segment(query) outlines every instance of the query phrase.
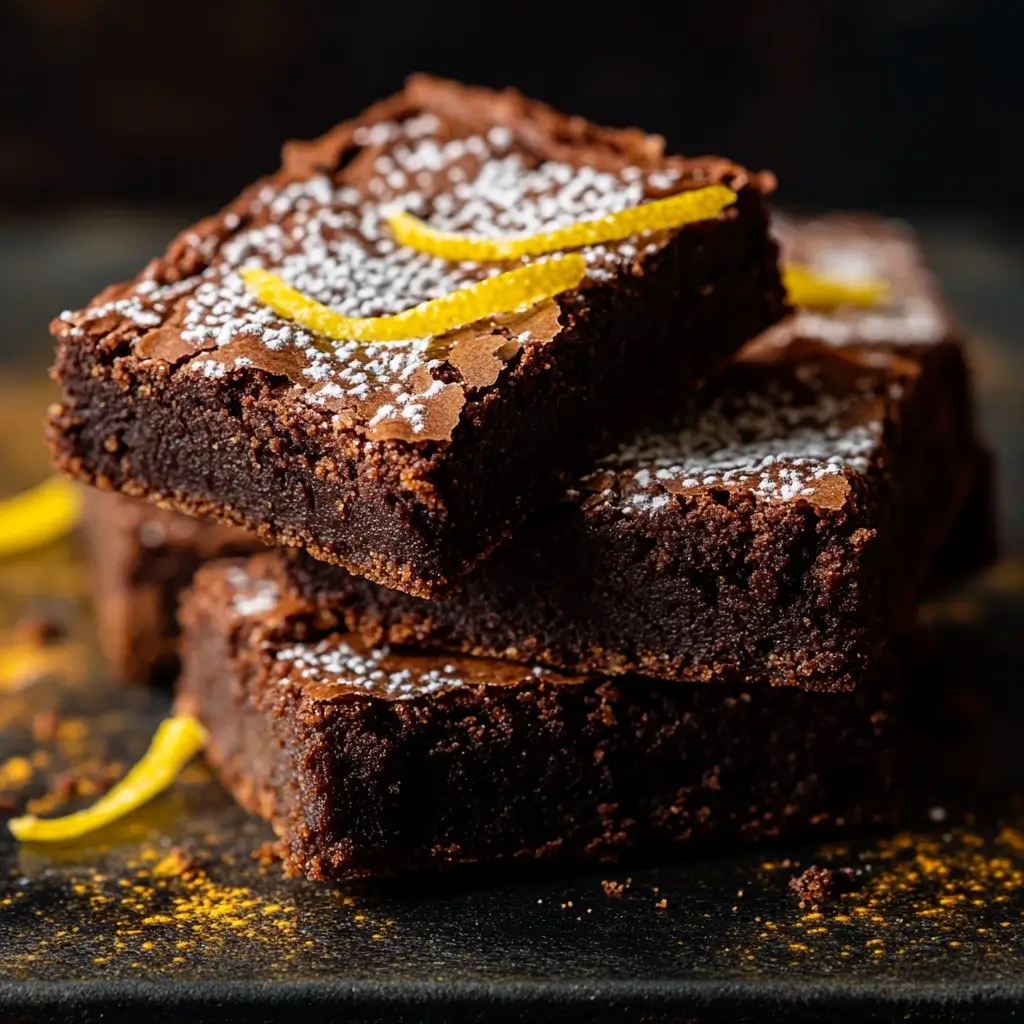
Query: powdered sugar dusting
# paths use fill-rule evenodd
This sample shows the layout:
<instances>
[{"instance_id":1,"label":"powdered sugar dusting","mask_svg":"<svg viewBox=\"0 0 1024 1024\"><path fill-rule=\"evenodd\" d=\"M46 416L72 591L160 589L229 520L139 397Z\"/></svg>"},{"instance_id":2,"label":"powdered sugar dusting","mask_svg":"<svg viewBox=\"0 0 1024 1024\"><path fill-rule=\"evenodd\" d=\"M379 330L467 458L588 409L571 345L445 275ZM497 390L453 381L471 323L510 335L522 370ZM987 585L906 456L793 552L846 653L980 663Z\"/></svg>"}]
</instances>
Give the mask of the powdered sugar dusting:
<instances>
[{"instance_id":1,"label":"powdered sugar dusting","mask_svg":"<svg viewBox=\"0 0 1024 1024\"><path fill-rule=\"evenodd\" d=\"M361 653L342 639L332 638L314 645L298 644L280 650L276 656L277 660L287 664L304 680L321 683L338 683L372 694L398 700L405 700L429 695L442 691L466 685L455 664L446 664L419 671L406 667L396 669L387 665L392 654L388 647L372 648Z\"/></svg>"},{"instance_id":2,"label":"powdered sugar dusting","mask_svg":"<svg viewBox=\"0 0 1024 1024\"><path fill-rule=\"evenodd\" d=\"M235 592L232 602L232 608L235 613L243 617L256 617L268 614L276 607L281 598L280 590L273 581L266 579L253 579L240 567L231 567L228 571L227 580Z\"/></svg>"},{"instance_id":3,"label":"powdered sugar dusting","mask_svg":"<svg viewBox=\"0 0 1024 1024\"><path fill-rule=\"evenodd\" d=\"M256 267L271 270L303 293L347 316L368 317L393 314L508 269L510 264L451 263L396 245L384 218L394 209L408 210L440 229L487 237L526 235L621 211L679 186L676 170L649 172L634 167L615 173L550 161L537 163L503 126L462 138L448 138L434 115L424 114L406 120L368 125L356 131L356 142L371 148L359 155L366 165L357 175L342 174L341 184L324 175L261 188L245 215L225 214L218 231L188 235L183 241L207 263L193 276L170 284L143 278L126 295L69 317L77 330L89 321L114 314L130 321L142 332L170 326L203 357L192 360L191 370L213 380L296 353L299 371L285 370L314 406L339 403L353 409L371 425L398 424L415 436L427 429L429 408L447 385L438 376L444 360L431 355L429 338L379 345L327 341L280 317L245 291L239 270ZM606 280L638 256L638 246L626 242L583 249L591 279ZM521 346L532 342L530 330L515 338ZM223 360L216 351L231 345Z\"/></svg>"},{"instance_id":4,"label":"powdered sugar dusting","mask_svg":"<svg viewBox=\"0 0 1024 1024\"><path fill-rule=\"evenodd\" d=\"M780 502L811 497L824 479L847 473L866 473L873 454L882 439L882 421L849 422L849 414L865 402L862 393L840 397L819 391L811 401L798 399L794 393L775 385L725 397L711 404L692 424L668 434L644 433L602 461L602 467L617 474L616 487L601 487L600 494L606 501L617 501L625 511L652 513L668 506L671 494L718 487L751 490L761 501ZM582 485L601 483L600 471Z\"/></svg>"},{"instance_id":5,"label":"powdered sugar dusting","mask_svg":"<svg viewBox=\"0 0 1024 1024\"><path fill-rule=\"evenodd\" d=\"M288 675L311 684L323 684L366 695L394 700L409 700L471 685L498 685L542 679L558 682L572 682L576 677L565 676L545 667L530 667L486 659L459 659L447 662L444 657L412 653L387 646L370 647L355 639L332 635L316 642L291 644L279 648L265 637L261 642L265 652L283 667ZM232 612L241 618L258 620L274 611L286 596L276 581L257 572L253 576L245 565L228 565L224 572Z\"/></svg>"}]
</instances>

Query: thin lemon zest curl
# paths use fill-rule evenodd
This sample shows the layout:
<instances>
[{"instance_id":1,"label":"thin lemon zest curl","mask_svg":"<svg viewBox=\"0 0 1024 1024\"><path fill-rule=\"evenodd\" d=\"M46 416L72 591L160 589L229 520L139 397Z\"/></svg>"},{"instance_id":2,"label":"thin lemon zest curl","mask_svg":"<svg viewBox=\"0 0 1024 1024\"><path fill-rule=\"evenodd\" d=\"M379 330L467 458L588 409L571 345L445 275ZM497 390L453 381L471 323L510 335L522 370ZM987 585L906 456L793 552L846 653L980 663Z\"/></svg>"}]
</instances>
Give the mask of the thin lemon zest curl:
<instances>
[{"instance_id":1,"label":"thin lemon zest curl","mask_svg":"<svg viewBox=\"0 0 1024 1024\"><path fill-rule=\"evenodd\" d=\"M737 193L723 185L713 185L649 202L615 213L527 236L475 238L460 234L440 231L406 211L393 212L386 218L396 239L402 245L433 256L455 261L505 261L607 242L624 240L647 231L671 230L689 223L715 218L737 199Z\"/></svg>"},{"instance_id":2,"label":"thin lemon zest curl","mask_svg":"<svg viewBox=\"0 0 1024 1024\"><path fill-rule=\"evenodd\" d=\"M69 533L77 523L81 509L81 496L77 487L69 480L61 476L53 476L37 486L0 502L0 557L18 554L52 542Z\"/></svg>"},{"instance_id":3,"label":"thin lemon zest curl","mask_svg":"<svg viewBox=\"0 0 1024 1024\"><path fill-rule=\"evenodd\" d=\"M795 306L807 308L823 308L845 305L868 307L878 304L886 295L889 286L882 280L865 279L854 282L839 280L822 275L803 265L791 264L783 269L783 281L790 302Z\"/></svg>"},{"instance_id":4,"label":"thin lemon zest curl","mask_svg":"<svg viewBox=\"0 0 1024 1024\"><path fill-rule=\"evenodd\" d=\"M73 840L99 829L137 809L171 785L187 762L204 747L208 733L198 720L188 715L179 715L165 720L158 728L146 753L123 779L90 807L72 814L54 819L40 819L31 814L13 819L7 824L15 838L23 842L55 842Z\"/></svg>"},{"instance_id":5,"label":"thin lemon zest curl","mask_svg":"<svg viewBox=\"0 0 1024 1024\"><path fill-rule=\"evenodd\" d=\"M262 269L241 270L244 285L253 295L280 315L334 341L391 342L438 335L496 314L510 312L529 307L579 285L586 273L586 263L581 255L570 255L540 262L499 274L393 315L368 318L347 317L307 297L276 275Z\"/></svg>"}]
</instances>

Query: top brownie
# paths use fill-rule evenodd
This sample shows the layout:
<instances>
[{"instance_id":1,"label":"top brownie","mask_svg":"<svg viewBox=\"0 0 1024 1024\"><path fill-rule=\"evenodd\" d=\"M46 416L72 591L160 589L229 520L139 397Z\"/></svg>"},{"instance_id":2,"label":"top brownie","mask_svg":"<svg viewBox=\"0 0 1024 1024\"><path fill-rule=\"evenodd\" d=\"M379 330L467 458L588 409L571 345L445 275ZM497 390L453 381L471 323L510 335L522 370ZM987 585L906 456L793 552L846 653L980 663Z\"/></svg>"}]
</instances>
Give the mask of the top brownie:
<instances>
[{"instance_id":1,"label":"top brownie","mask_svg":"<svg viewBox=\"0 0 1024 1024\"><path fill-rule=\"evenodd\" d=\"M280 171L254 184L226 209L185 232L131 283L111 287L79 312L64 312L53 324L63 401L50 411L50 439L58 467L87 482L252 531L267 543L296 547L390 587L427 597L455 582L502 541L533 508L552 499L589 451L677 404L681 393L786 312L774 243L768 234L763 196L773 182L722 159L665 156L661 139L635 130L609 130L558 114L512 90L497 93L415 76L403 92L315 141L286 145ZM385 344L328 341L282 318L247 293L238 271L252 266L271 270L306 295L348 316L385 316L464 287L512 265L445 261L396 245L382 216L400 206L444 230L483 236L532 234L717 182L736 190L738 201L716 218L669 231L583 249L589 272L580 286L517 314L496 316L438 337Z\"/></svg>"}]
</instances>

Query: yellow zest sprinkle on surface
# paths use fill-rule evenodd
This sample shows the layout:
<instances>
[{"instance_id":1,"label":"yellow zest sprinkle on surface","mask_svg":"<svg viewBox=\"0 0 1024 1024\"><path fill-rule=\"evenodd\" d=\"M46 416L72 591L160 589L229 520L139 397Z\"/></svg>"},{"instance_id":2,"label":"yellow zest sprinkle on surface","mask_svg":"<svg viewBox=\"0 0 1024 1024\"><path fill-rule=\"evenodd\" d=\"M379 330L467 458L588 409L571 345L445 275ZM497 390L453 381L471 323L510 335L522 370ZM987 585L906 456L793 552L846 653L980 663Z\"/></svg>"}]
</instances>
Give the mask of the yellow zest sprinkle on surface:
<instances>
[{"instance_id":1,"label":"yellow zest sprinkle on surface","mask_svg":"<svg viewBox=\"0 0 1024 1024\"><path fill-rule=\"evenodd\" d=\"M572 255L529 265L500 274L390 316L363 318L346 317L302 294L276 275L259 268L241 271L245 286L250 292L280 315L335 341L392 342L437 335L475 322L489 316L526 308L579 285L585 275L586 265L582 256Z\"/></svg>"},{"instance_id":2,"label":"yellow zest sprinkle on surface","mask_svg":"<svg viewBox=\"0 0 1024 1024\"><path fill-rule=\"evenodd\" d=\"M656 200L612 214L528 236L501 238L477 238L438 230L407 212L400 211L388 216L388 222L397 241L402 245L433 256L455 261L504 261L629 238L645 231L653 232L674 229L689 223L715 218L738 198L736 193L724 185L715 185Z\"/></svg>"},{"instance_id":3,"label":"yellow zest sprinkle on surface","mask_svg":"<svg viewBox=\"0 0 1024 1024\"><path fill-rule=\"evenodd\" d=\"M44 820L30 814L10 820L9 826L16 839L25 842L40 842L73 840L111 823L143 805L170 785L184 766L205 744L207 735L204 727L193 716L179 715L161 722L145 755L121 780L91 807L64 817Z\"/></svg>"},{"instance_id":4,"label":"yellow zest sprinkle on surface","mask_svg":"<svg viewBox=\"0 0 1024 1024\"><path fill-rule=\"evenodd\" d=\"M808 308L825 308L843 305L869 307L875 305L883 299L888 289L884 281L868 279L855 282L841 281L821 275L804 266L792 264L783 269L783 281L790 301L794 306Z\"/></svg>"},{"instance_id":5,"label":"yellow zest sprinkle on surface","mask_svg":"<svg viewBox=\"0 0 1024 1024\"><path fill-rule=\"evenodd\" d=\"M18 554L57 540L72 530L78 521L81 505L80 492L71 481L61 476L54 476L38 486L0 502L0 557Z\"/></svg>"}]
</instances>

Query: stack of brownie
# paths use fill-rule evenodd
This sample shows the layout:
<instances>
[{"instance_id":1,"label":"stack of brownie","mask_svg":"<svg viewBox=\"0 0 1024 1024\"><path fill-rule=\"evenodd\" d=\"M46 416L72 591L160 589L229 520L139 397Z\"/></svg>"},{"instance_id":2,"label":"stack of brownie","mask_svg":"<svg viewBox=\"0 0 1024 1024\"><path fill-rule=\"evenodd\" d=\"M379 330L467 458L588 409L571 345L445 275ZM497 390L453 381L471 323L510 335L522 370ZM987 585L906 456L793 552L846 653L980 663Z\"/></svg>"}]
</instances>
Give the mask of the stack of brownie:
<instances>
[{"instance_id":1,"label":"stack of brownie","mask_svg":"<svg viewBox=\"0 0 1024 1024\"><path fill-rule=\"evenodd\" d=\"M58 467L105 492L87 506L103 640L117 672L131 678L176 674L175 605L182 590L178 705L209 727L208 759L240 803L274 823L289 872L325 879L521 858L608 859L632 848L675 849L888 819L892 812L901 668L893 639L909 629L926 583L982 563L991 544L988 458L974 431L961 339L914 244L902 229L864 217L769 223L764 200L774 181L722 159L668 157L658 136L599 128L524 99L417 76L402 93L313 142L286 146L282 169L182 235L135 279L54 322L63 401L50 412L49 434ZM738 196L717 218L585 248L585 283L529 308L400 344L328 342L249 295L238 271L269 268L308 297L359 318L388 315L489 277L495 267L429 256L395 244L384 217L397 204L443 230L484 237L534 234L717 183ZM789 310L775 237L785 260L837 281L885 280L888 291L875 305Z\"/></svg>"}]
</instances>

